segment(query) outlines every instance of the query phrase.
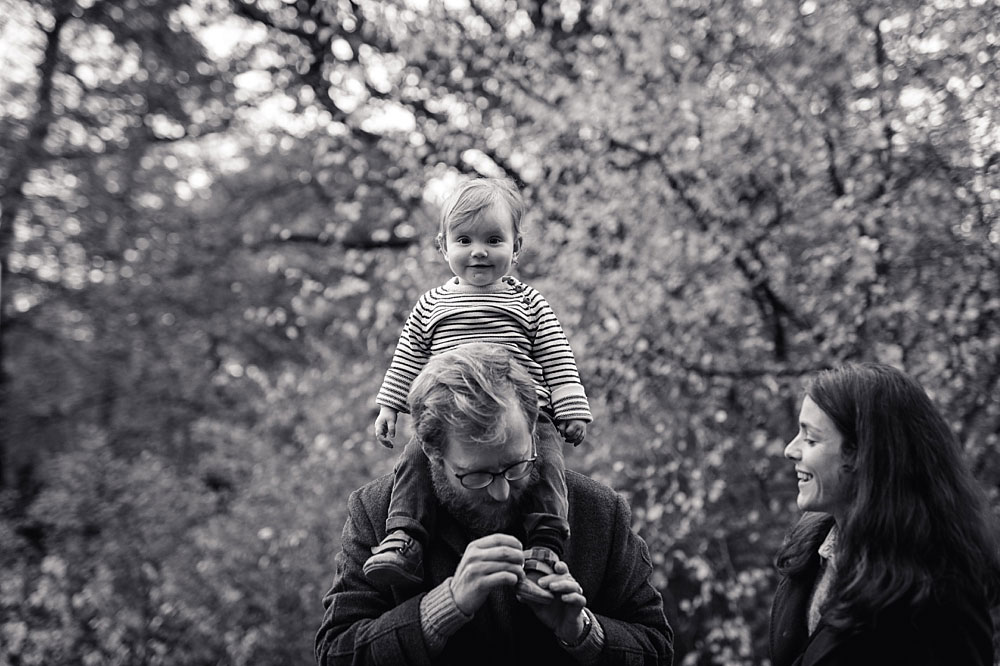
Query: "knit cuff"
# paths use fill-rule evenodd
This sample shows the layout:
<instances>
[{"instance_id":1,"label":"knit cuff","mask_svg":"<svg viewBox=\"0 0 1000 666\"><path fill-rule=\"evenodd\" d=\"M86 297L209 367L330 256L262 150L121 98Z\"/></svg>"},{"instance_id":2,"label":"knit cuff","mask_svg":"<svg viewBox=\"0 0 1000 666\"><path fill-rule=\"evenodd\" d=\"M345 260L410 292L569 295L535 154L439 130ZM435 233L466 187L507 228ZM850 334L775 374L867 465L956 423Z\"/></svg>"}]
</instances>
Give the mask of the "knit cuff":
<instances>
[{"instance_id":1,"label":"knit cuff","mask_svg":"<svg viewBox=\"0 0 1000 666\"><path fill-rule=\"evenodd\" d=\"M425 595L420 604L420 613L421 627L423 631L428 649L432 655L438 655L443 649L449 638L453 635L465 624L472 619L472 615L467 615L457 606L451 588L452 577L449 577Z\"/></svg>"},{"instance_id":2,"label":"knit cuff","mask_svg":"<svg viewBox=\"0 0 1000 666\"><path fill-rule=\"evenodd\" d=\"M376 396L376 404L381 407L384 406L395 410L399 413L409 413L408 406L404 396L398 391L391 388L383 387Z\"/></svg>"},{"instance_id":3,"label":"knit cuff","mask_svg":"<svg viewBox=\"0 0 1000 666\"><path fill-rule=\"evenodd\" d=\"M556 387L551 391L550 400L555 417L560 421L573 420L581 420L587 422L592 422L593 418L589 408L589 403L581 384L569 384Z\"/></svg>"},{"instance_id":4,"label":"knit cuff","mask_svg":"<svg viewBox=\"0 0 1000 666\"><path fill-rule=\"evenodd\" d=\"M579 645L571 647L560 641L561 647L578 662L587 665L598 664L605 644L605 634L598 618L589 609L584 608L583 612L589 614L592 624L590 630L585 638Z\"/></svg>"}]
</instances>

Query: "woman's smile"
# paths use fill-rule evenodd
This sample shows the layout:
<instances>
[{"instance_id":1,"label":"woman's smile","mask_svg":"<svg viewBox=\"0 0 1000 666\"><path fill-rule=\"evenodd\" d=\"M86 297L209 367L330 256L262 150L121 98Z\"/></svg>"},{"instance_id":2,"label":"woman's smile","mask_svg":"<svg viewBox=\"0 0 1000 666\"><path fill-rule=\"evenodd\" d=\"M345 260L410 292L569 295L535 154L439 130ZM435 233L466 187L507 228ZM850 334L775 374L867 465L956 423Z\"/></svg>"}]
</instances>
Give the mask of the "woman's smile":
<instances>
[{"instance_id":1,"label":"woman's smile","mask_svg":"<svg viewBox=\"0 0 1000 666\"><path fill-rule=\"evenodd\" d=\"M786 446L785 456L794 462L798 489L797 505L804 511L819 511L836 514L841 513L847 503L844 491L842 448L843 437L829 417L810 397L805 396L800 412L798 435Z\"/></svg>"}]
</instances>

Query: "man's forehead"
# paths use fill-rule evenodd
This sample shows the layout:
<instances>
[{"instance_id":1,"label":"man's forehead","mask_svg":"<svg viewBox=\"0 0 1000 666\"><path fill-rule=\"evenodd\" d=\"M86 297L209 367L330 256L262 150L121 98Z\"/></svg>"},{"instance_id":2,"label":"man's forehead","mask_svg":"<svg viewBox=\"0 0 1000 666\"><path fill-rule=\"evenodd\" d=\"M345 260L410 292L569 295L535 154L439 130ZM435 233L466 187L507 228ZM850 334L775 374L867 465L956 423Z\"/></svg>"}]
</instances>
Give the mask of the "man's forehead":
<instances>
[{"instance_id":1,"label":"man's forehead","mask_svg":"<svg viewBox=\"0 0 1000 666\"><path fill-rule=\"evenodd\" d=\"M444 454L452 465L463 470L482 470L494 467L501 468L530 457L532 448L532 434L524 415L518 414L515 418L506 417L501 425L502 431L493 436L484 437L480 434L457 432L446 437Z\"/></svg>"}]
</instances>

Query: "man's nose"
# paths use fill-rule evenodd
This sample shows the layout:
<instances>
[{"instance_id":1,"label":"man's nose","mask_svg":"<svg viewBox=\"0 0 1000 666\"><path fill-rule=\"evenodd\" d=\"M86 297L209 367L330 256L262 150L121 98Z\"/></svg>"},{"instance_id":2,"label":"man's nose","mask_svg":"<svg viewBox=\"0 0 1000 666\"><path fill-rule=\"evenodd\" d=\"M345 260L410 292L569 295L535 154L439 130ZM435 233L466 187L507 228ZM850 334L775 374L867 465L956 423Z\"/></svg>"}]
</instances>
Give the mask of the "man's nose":
<instances>
[{"instance_id":1,"label":"man's nose","mask_svg":"<svg viewBox=\"0 0 1000 666\"><path fill-rule=\"evenodd\" d=\"M493 500L500 502L506 501L508 499L510 492L510 483L502 476L497 476L488 487L488 493Z\"/></svg>"}]
</instances>

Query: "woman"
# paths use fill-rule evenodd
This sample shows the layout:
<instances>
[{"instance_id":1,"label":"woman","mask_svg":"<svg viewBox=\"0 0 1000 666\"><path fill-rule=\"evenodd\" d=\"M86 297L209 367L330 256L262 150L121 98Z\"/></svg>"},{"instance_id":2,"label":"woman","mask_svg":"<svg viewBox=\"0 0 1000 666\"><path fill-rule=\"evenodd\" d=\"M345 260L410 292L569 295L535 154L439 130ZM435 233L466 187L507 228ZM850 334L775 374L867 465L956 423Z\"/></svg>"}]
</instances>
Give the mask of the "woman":
<instances>
[{"instance_id":1,"label":"woman","mask_svg":"<svg viewBox=\"0 0 1000 666\"><path fill-rule=\"evenodd\" d=\"M786 540L775 561L782 577L771 610L770 646L773 666L848 665L993 665L991 606L997 599L1000 568L992 521L983 495L962 458L959 443L920 385L902 372L881 364L850 365L820 373L808 387L801 407L799 433L785 448L785 456L794 462L798 481L797 506L806 512Z\"/></svg>"}]
</instances>

